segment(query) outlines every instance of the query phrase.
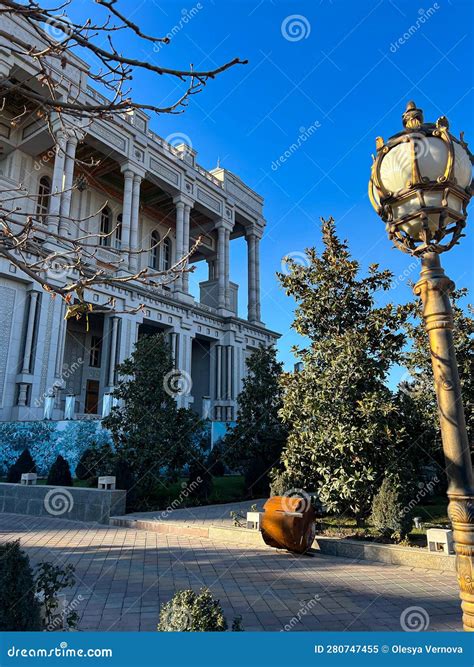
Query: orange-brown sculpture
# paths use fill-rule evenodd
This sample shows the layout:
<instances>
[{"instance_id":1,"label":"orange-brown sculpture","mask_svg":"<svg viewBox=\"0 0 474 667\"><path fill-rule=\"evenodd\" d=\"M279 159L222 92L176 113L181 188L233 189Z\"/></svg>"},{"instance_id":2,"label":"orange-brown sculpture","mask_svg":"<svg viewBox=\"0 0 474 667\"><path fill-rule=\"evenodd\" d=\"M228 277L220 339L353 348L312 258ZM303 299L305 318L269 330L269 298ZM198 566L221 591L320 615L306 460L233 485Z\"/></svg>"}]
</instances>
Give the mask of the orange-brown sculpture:
<instances>
[{"instance_id":1,"label":"orange-brown sculpture","mask_svg":"<svg viewBox=\"0 0 474 667\"><path fill-rule=\"evenodd\" d=\"M309 500L301 497L294 497L276 496L269 499L264 506L264 511L261 521L261 528L262 536L266 544L273 547L285 549L297 553L305 553L313 544L315 533L315 512Z\"/></svg>"}]
</instances>

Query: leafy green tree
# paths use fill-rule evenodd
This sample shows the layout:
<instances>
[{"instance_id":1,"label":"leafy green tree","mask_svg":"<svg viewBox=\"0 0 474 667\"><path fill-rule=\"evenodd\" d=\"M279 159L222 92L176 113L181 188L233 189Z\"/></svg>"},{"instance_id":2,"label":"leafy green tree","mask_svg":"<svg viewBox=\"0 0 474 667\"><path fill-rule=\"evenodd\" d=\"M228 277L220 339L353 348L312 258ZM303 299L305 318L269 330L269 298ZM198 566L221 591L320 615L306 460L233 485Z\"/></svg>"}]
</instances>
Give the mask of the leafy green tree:
<instances>
[{"instance_id":1,"label":"leafy green tree","mask_svg":"<svg viewBox=\"0 0 474 667\"><path fill-rule=\"evenodd\" d=\"M432 368L429 342L422 316L422 301L418 299L410 305L411 318L406 322L405 326L411 345L409 350L404 353L403 364L408 370L409 375L400 386L401 391L410 397L417 412L422 418L419 437L429 433L430 452L441 464L442 460L439 420ZM468 294L467 289L458 289L452 295L454 322L454 346L458 363L468 436L472 448L474 441L474 329L473 306L469 304L465 310L462 306L462 301Z\"/></svg>"},{"instance_id":2,"label":"leafy green tree","mask_svg":"<svg viewBox=\"0 0 474 667\"><path fill-rule=\"evenodd\" d=\"M41 630L40 606L35 594L35 583L28 556L20 547L19 541L0 544L0 631L37 631Z\"/></svg>"},{"instance_id":3,"label":"leafy green tree","mask_svg":"<svg viewBox=\"0 0 474 667\"><path fill-rule=\"evenodd\" d=\"M153 489L158 483L157 479L163 471L169 471L182 466L187 460L187 451L195 430L201 429L201 422L191 410L178 410L175 398L179 390L179 371L174 370L170 349L162 334L140 337L132 356L117 367L118 379L114 394L121 404L112 409L111 413L102 424L111 431L117 456L126 460L134 477L138 503L153 494Z\"/></svg>"},{"instance_id":4,"label":"leafy green tree","mask_svg":"<svg viewBox=\"0 0 474 667\"><path fill-rule=\"evenodd\" d=\"M374 497L372 504L371 523L378 531L383 536L396 541L400 541L406 538L412 527L413 521L412 522L413 511L407 503L409 502L409 496L401 484L397 483L396 477L385 477L379 490Z\"/></svg>"},{"instance_id":5,"label":"leafy green tree","mask_svg":"<svg viewBox=\"0 0 474 667\"><path fill-rule=\"evenodd\" d=\"M27 473L36 473L36 465L28 449L24 449L14 464L10 468L8 472L7 481L9 483L20 483L22 474Z\"/></svg>"},{"instance_id":6,"label":"leafy green tree","mask_svg":"<svg viewBox=\"0 0 474 667\"><path fill-rule=\"evenodd\" d=\"M280 378L282 371L282 364L277 361L275 348L261 346L251 354L247 362L248 375L243 381L243 388L238 397L238 410L236 424L225 437L222 444L225 461L230 468L240 471L245 475L247 491L252 495L268 494L269 474L272 468L279 460L287 435L287 430L279 415L282 404L282 388L280 384Z\"/></svg>"},{"instance_id":7,"label":"leafy green tree","mask_svg":"<svg viewBox=\"0 0 474 667\"><path fill-rule=\"evenodd\" d=\"M68 462L60 455L58 455L49 472L47 480L47 485L60 486L73 486L72 478Z\"/></svg>"},{"instance_id":8,"label":"leafy green tree","mask_svg":"<svg viewBox=\"0 0 474 667\"><path fill-rule=\"evenodd\" d=\"M282 454L283 478L287 487L316 491L320 500L330 512L348 512L360 519L370 512L372 499L389 467L398 467L411 476L413 471L411 461L405 463L408 446L408 434L401 419L400 411L386 382L391 366L401 360L405 338L401 328L407 316L406 309L388 303L380 307L376 306L376 295L391 288L392 274L387 270L380 270L377 264L370 265L367 276L360 276L360 264L351 257L347 243L338 239L334 219L322 220L323 251L319 255L314 248L307 250L307 266L288 261L289 274L278 276L287 294L295 299L297 304L293 328L308 340L306 348L295 348L295 354L302 363L302 370L282 375L284 395L280 416L290 429L287 445Z\"/></svg>"},{"instance_id":9,"label":"leafy green tree","mask_svg":"<svg viewBox=\"0 0 474 667\"><path fill-rule=\"evenodd\" d=\"M96 487L99 476L112 474L114 463L114 456L110 444L106 442L100 446L93 442L90 447L84 450L77 464L75 472L77 479L87 481L90 486Z\"/></svg>"}]
</instances>

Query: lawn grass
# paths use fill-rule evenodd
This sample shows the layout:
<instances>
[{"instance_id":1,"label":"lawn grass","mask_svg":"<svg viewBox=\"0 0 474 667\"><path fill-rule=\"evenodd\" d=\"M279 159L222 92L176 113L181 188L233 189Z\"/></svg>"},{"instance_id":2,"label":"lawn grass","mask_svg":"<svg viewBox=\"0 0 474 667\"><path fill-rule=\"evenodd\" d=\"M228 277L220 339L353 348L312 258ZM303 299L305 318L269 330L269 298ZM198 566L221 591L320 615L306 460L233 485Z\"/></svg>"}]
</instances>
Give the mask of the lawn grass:
<instances>
[{"instance_id":1,"label":"lawn grass","mask_svg":"<svg viewBox=\"0 0 474 667\"><path fill-rule=\"evenodd\" d=\"M433 496L429 501L415 507L413 511L413 516L420 516L424 526L420 528L413 528L408 536L408 544L415 546L426 546L426 530L431 527L442 525L449 525L449 520L447 514L447 500L446 496ZM353 537L359 539L366 537L370 539L377 538L378 534L371 524L369 520L362 521L358 527L355 518L351 517L344 517L327 515L318 520L318 532L330 536L344 537L348 538Z\"/></svg>"}]
</instances>

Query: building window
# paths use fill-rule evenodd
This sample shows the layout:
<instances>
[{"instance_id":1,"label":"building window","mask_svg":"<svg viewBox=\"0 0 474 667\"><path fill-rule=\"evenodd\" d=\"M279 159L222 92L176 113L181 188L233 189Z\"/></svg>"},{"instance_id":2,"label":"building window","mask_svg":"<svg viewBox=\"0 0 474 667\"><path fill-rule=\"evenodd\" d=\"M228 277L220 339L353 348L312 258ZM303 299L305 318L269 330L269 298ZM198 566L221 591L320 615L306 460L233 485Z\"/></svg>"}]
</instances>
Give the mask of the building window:
<instances>
[{"instance_id":1,"label":"building window","mask_svg":"<svg viewBox=\"0 0 474 667\"><path fill-rule=\"evenodd\" d=\"M48 211L50 195L51 195L51 182L49 177L45 176L40 178L38 192L36 211L36 215L40 222L45 222L45 217Z\"/></svg>"},{"instance_id":2,"label":"building window","mask_svg":"<svg viewBox=\"0 0 474 667\"><path fill-rule=\"evenodd\" d=\"M150 267L156 270L159 270L160 240L159 234L156 230L151 233L151 244L149 264Z\"/></svg>"},{"instance_id":3,"label":"building window","mask_svg":"<svg viewBox=\"0 0 474 667\"><path fill-rule=\"evenodd\" d=\"M103 235L110 234L111 230L111 213L109 208L105 207L101 213L100 228L100 233ZM99 236L99 246L110 246L110 236Z\"/></svg>"},{"instance_id":4,"label":"building window","mask_svg":"<svg viewBox=\"0 0 474 667\"><path fill-rule=\"evenodd\" d=\"M89 366L97 368L100 367L101 361L101 357L102 339L98 336L91 336L90 353L89 362Z\"/></svg>"},{"instance_id":5,"label":"building window","mask_svg":"<svg viewBox=\"0 0 474 667\"><path fill-rule=\"evenodd\" d=\"M168 271L171 267L171 252L172 248L171 245L171 241L169 238L165 238L163 244L163 271Z\"/></svg>"},{"instance_id":6,"label":"building window","mask_svg":"<svg viewBox=\"0 0 474 667\"><path fill-rule=\"evenodd\" d=\"M120 250L122 246L122 213L117 216L116 228L115 229L115 234L114 245L117 250Z\"/></svg>"}]
</instances>

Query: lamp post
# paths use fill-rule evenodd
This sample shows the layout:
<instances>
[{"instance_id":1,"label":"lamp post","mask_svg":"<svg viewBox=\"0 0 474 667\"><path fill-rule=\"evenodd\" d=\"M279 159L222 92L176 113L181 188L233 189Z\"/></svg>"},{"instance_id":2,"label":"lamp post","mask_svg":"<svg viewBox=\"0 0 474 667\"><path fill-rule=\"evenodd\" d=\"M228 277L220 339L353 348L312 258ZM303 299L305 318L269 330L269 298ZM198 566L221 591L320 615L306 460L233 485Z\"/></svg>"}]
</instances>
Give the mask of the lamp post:
<instances>
[{"instance_id":1,"label":"lamp post","mask_svg":"<svg viewBox=\"0 0 474 667\"><path fill-rule=\"evenodd\" d=\"M453 341L453 317L450 296L455 284L445 275L440 262L440 253L448 250L458 243L466 224L467 206L471 197L472 156L462 136L458 140L450 134L448 119L442 115L435 123L424 123L422 110L417 108L414 102L409 102L402 118L405 129L385 142L380 136L376 140L377 153L374 158L369 186L369 197L374 208L385 223L389 238L399 249L421 259L421 276L413 291L422 299L423 316L429 339L448 484L448 514L452 524L456 555L456 567L462 603L464 630L474 632L474 478L463 408L458 370Z\"/></svg>"}]
</instances>

